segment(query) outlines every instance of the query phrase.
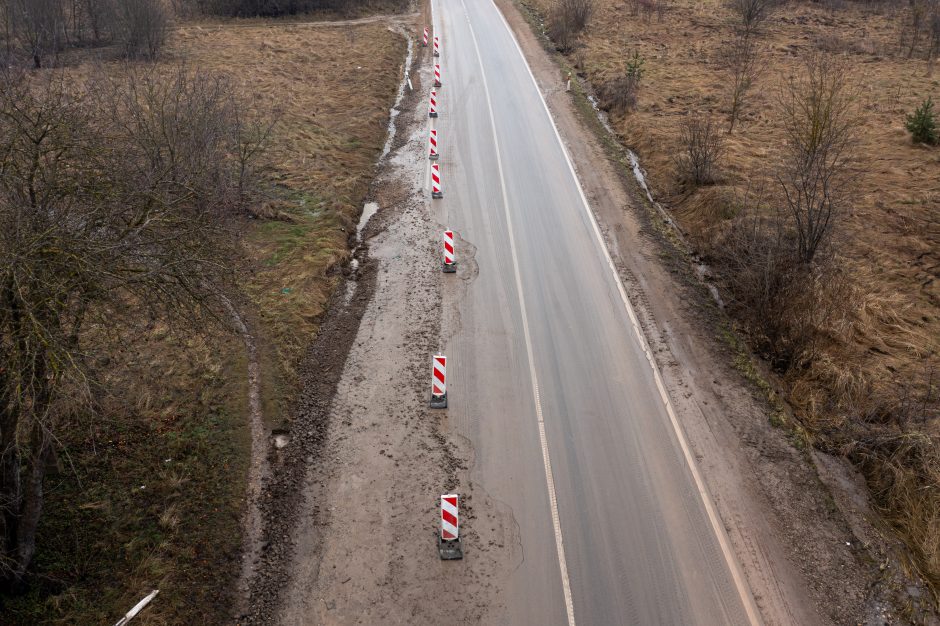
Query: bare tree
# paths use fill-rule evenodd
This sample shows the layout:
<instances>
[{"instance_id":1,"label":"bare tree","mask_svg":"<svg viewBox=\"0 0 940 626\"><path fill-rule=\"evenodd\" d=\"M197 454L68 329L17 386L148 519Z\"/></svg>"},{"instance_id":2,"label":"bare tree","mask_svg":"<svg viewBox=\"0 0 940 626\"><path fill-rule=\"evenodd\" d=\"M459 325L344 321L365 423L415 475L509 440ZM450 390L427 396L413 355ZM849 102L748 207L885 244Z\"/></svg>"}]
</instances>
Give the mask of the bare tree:
<instances>
[{"instance_id":1,"label":"bare tree","mask_svg":"<svg viewBox=\"0 0 940 626\"><path fill-rule=\"evenodd\" d=\"M738 21L736 27L742 35L749 38L757 32L765 21L780 4L780 0L728 0L728 6L733 11L736 16Z\"/></svg>"},{"instance_id":2,"label":"bare tree","mask_svg":"<svg viewBox=\"0 0 940 626\"><path fill-rule=\"evenodd\" d=\"M32 60L36 69L41 68L47 55L57 52L61 47L64 35L65 19L62 0L9 0L9 16L13 34Z\"/></svg>"},{"instance_id":3,"label":"bare tree","mask_svg":"<svg viewBox=\"0 0 940 626\"><path fill-rule=\"evenodd\" d=\"M710 117L703 117L693 116L686 119L681 126L680 135L681 152L676 160L678 179L682 182L698 186L712 184L717 181L718 166L724 147L723 137Z\"/></svg>"},{"instance_id":4,"label":"bare tree","mask_svg":"<svg viewBox=\"0 0 940 626\"><path fill-rule=\"evenodd\" d=\"M735 124L747 106L751 89L764 70L764 59L754 39L738 33L729 44L725 54L725 59L730 89L729 134L733 132Z\"/></svg>"},{"instance_id":5,"label":"bare tree","mask_svg":"<svg viewBox=\"0 0 940 626\"><path fill-rule=\"evenodd\" d=\"M211 295L227 281L228 216L238 208L238 150L230 122L235 104L226 81L182 69L168 79L133 70L96 78L84 87L62 73L41 77L42 83L6 72L0 75L0 500L0 579L16 581L22 577L35 552L35 535L43 504L43 479L58 433L69 427L72 415L92 410L90 370L85 364L88 355L106 353L108 332L144 314L177 325L202 321L204 312L213 306Z\"/></svg>"},{"instance_id":6,"label":"bare tree","mask_svg":"<svg viewBox=\"0 0 940 626\"><path fill-rule=\"evenodd\" d=\"M859 121L856 106L856 95L848 85L845 68L828 57L819 55L808 59L802 74L787 80L780 101L780 109L786 140L783 166L776 177L785 197L786 208L796 232L798 257L802 263L810 263L821 247L829 240L836 220L847 201L847 193L851 175L850 167Z\"/></svg>"}]
</instances>

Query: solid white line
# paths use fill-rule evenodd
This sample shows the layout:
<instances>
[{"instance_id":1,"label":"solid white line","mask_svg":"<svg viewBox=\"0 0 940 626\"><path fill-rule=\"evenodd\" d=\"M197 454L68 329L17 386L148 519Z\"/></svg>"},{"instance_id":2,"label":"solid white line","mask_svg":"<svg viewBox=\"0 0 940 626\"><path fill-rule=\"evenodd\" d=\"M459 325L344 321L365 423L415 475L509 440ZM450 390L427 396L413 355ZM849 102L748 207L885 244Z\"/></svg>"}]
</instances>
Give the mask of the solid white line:
<instances>
[{"instance_id":1,"label":"solid white line","mask_svg":"<svg viewBox=\"0 0 940 626\"><path fill-rule=\"evenodd\" d=\"M536 79L520 46L510 26L494 0L493 4L503 24L516 46L550 121L582 200L582 205L590 220L598 243L604 254L635 332L652 370L658 390L683 453L686 462L691 472L711 525L716 536L749 620L752 625L762 624L762 620L750 589L730 546L727 535L695 462L683 430L679 423L653 355L599 228L598 224L585 195L570 157Z\"/></svg>"},{"instance_id":2,"label":"solid white line","mask_svg":"<svg viewBox=\"0 0 940 626\"><path fill-rule=\"evenodd\" d=\"M515 279L522 321L531 381L535 405L540 441L558 559L568 622L569 626L576 626L571 589L567 567L553 475L539 392L538 380L534 363L534 356L528 322L512 222L508 204L508 195L501 160L498 136L495 125L495 118L480 50L464 0L461 1L467 20L481 72L484 93L490 118L502 196Z\"/></svg>"}]
</instances>

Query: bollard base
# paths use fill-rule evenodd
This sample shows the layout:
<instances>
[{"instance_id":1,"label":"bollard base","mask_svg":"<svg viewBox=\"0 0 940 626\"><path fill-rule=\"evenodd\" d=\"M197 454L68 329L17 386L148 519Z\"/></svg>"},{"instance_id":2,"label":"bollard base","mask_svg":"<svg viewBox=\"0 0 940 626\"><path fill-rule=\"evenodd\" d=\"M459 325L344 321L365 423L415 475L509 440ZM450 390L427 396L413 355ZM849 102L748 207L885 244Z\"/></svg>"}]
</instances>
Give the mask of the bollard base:
<instances>
[{"instance_id":1,"label":"bollard base","mask_svg":"<svg viewBox=\"0 0 940 626\"><path fill-rule=\"evenodd\" d=\"M443 193L441 192L432 192L432 194L431 194L433 199L439 199L443 198Z\"/></svg>"},{"instance_id":2,"label":"bollard base","mask_svg":"<svg viewBox=\"0 0 940 626\"><path fill-rule=\"evenodd\" d=\"M436 118L438 117L438 113L436 112L429 112L429 117L432 118Z\"/></svg>"},{"instance_id":3,"label":"bollard base","mask_svg":"<svg viewBox=\"0 0 940 626\"><path fill-rule=\"evenodd\" d=\"M438 534L438 547L441 560L459 560L463 558L463 555L461 543L459 539L451 540L442 540Z\"/></svg>"},{"instance_id":4,"label":"bollard base","mask_svg":"<svg viewBox=\"0 0 940 626\"><path fill-rule=\"evenodd\" d=\"M430 399L430 408L441 409L447 408L447 396L446 392L442 395L436 395L432 393Z\"/></svg>"},{"instance_id":5,"label":"bollard base","mask_svg":"<svg viewBox=\"0 0 940 626\"><path fill-rule=\"evenodd\" d=\"M442 262L442 273L456 273L456 262L450 263Z\"/></svg>"},{"instance_id":6,"label":"bollard base","mask_svg":"<svg viewBox=\"0 0 940 626\"><path fill-rule=\"evenodd\" d=\"M434 154L429 154L429 160L438 160L439 156L437 153L432 153Z\"/></svg>"}]
</instances>

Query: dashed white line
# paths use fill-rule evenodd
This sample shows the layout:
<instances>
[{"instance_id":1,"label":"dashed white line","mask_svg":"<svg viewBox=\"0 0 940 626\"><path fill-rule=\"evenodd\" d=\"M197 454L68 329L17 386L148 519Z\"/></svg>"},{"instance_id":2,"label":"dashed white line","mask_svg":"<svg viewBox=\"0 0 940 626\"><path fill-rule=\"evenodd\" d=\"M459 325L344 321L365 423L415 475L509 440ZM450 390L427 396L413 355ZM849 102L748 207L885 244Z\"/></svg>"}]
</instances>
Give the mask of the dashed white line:
<instances>
[{"instance_id":1,"label":"dashed white line","mask_svg":"<svg viewBox=\"0 0 940 626\"><path fill-rule=\"evenodd\" d=\"M538 380L534 362L534 357L528 322L512 222L508 204L508 197L501 160L498 137L495 125L495 118L480 50L464 0L461 1L467 20L480 68L485 98L487 103L496 155L496 162L499 173L500 183L516 286L519 302L537 418L540 442L558 559L568 622L569 626L576 626L571 589L568 573L549 451L539 393Z\"/></svg>"}]
</instances>

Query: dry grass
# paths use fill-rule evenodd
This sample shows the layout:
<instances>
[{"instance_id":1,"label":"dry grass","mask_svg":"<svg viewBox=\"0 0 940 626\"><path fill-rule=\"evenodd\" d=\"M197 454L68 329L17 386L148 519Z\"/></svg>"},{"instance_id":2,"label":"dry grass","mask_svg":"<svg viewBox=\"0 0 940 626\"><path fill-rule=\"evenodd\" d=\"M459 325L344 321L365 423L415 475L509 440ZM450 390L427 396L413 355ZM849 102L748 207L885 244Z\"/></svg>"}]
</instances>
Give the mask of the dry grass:
<instances>
[{"instance_id":1,"label":"dry grass","mask_svg":"<svg viewBox=\"0 0 940 626\"><path fill-rule=\"evenodd\" d=\"M904 117L929 96L940 100L940 73L924 58L907 59L899 46L900 10L889 3L875 6L846 1L833 11L811 2L790 2L768 19L757 38L767 65L754 86L749 106L725 144L722 184L689 192L677 184L674 160L680 149L680 127L689 114L728 119L730 96L723 53L733 38L732 14L720 0L672 0L661 19L634 17L629 4L614 0L598 0L596 12L571 58L597 90L623 74L628 57L636 51L647 61L636 111L610 114L614 130L641 156L655 194L668 202L695 244L705 249L725 223L736 216L740 197L761 187L770 197L776 191L773 174L782 152L783 130L777 111L777 95L784 80L800 70L803 56L820 50L840 56L858 90L861 118L854 203L837 235L838 258L850 283L851 307L818 329L823 345L809 366L785 373L790 400L820 445L866 442L865 455L853 453L867 474L877 501L915 549L920 569L936 584L940 582L940 512L940 453L937 449L940 421L936 405L923 408L924 420L877 430L860 415L898 412L898 388L912 381L921 394L928 392L927 372L940 367L940 150L913 145L904 126ZM552 0L525 2L546 16ZM918 446L889 444L897 434Z\"/></svg>"},{"instance_id":2,"label":"dry grass","mask_svg":"<svg viewBox=\"0 0 940 626\"><path fill-rule=\"evenodd\" d=\"M272 330L277 346L276 362L284 369L285 384L293 384L293 367L303 348L317 331L318 321L337 281L329 270L348 255L347 241L355 226L379 151L385 139L388 112L398 85L405 47L404 40L381 23L350 26L293 25L284 27L251 23L225 28L185 27L178 32L172 52L203 68L230 74L240 82L254 113L278 119L268 156L275 165L271 176L279 212L288 219L255 222L244 239L254 268L245 288Z\"/></svg>"},{"instance_id":3,"label":"dry grass","mask_svg":"<svg viewBox=\"0 0 940 626\"><path fill-rule=\"evenodd\" d=\"M2 623L110 624L153 587L162 593L134 624L227 623L233 585L239 570L240 530L249 449L244 350L240 339L215 328L204 337L173 337L162 325L142 323L99 368L109 390L96 417L81 418L65 439L57 470L49 479L46 512L41 524L35 570L40 574L26 596L4 599ZM348 256L348 237L353 232L386 132L387 117L399 80L406 42L381 23L326 27L256 20L185 27L173 35L164 65L169 70L182 60L195 67L232 76L255 115L279 118L269 148L267 200L246 223L242 240L246 254L241 285L258 310L249 312L262 350L266 419L283 422L294 386L293 366L314 334L337 281L333 267ZM79 78L89 67L74 63L70 70Z\"/></svg>"}]
</instances>

